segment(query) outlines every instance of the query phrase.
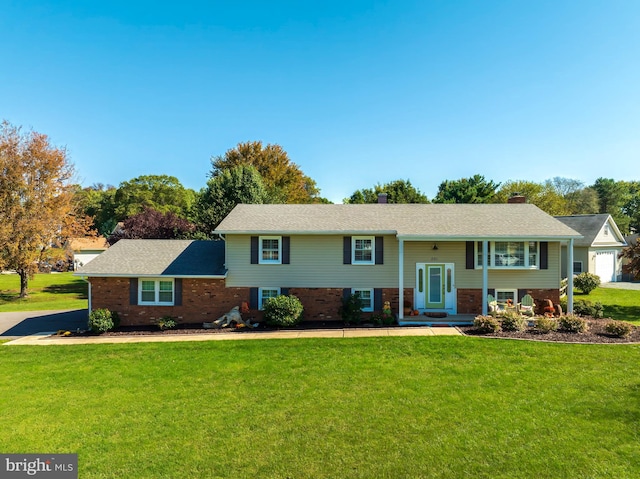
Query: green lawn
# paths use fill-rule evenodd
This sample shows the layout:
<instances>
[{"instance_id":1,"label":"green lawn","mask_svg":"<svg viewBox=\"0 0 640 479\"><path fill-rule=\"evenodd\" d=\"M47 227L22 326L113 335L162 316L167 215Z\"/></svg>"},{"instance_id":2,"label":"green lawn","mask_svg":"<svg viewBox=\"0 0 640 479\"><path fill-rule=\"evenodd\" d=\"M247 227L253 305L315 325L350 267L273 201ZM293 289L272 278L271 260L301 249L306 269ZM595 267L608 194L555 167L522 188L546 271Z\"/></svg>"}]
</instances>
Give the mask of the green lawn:
<instances>
[{"instance_id":1,"label":"green lawn","mask_svg":"<svg viewBox=\"0 0 640 479\"><path fill-rule=\"evenodd\" d=\"M0 449L5 452L79 453L81 478L466 478L640 478L640 381L636 372L640 357L639 346L552 344L462 337L388 338L282 340L78 346L18 347L0 345L0 408L3 422Z\"/></svg>"},{"instance_id":2,"label":"green lawn","mask_svg":"<svg viewBox=\"0 0 640 479\"><path fill-rule=\"evenodd\" d=\"M72 273L54 273L50 274L37 274L28 284L29 298L19 299L20 285L20 277L16 274L0 274L0 312L70 309L78 309L87 308L87 283L80 278L72 276Z\"/></svg>"},{"instance_id":3,"label":"green lawn","mask_svg":"<svg viewBox=\"0 0 640 479\"><path fill-rule=\"evenodd\" d=\"M630 290L598 287L588 295L585 295L580 292L574 292L574 300L582 299L594 302L601 302L604 307L604 316L620 320L628 321L640 326L640 290Z\"/></svg>"}]
</instances>

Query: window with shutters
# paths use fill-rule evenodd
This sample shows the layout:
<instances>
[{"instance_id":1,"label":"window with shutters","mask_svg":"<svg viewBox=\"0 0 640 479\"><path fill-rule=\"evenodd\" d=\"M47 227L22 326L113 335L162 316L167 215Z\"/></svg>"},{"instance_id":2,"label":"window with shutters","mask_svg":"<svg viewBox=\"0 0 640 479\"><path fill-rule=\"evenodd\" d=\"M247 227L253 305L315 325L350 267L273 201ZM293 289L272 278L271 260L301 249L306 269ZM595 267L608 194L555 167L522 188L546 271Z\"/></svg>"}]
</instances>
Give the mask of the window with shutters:
<instances>
[{"instance_id":1,"label":"window with shutters","mask_svg":"<svg viewBox=\"0 0 640 479\"><path fill-rule=\"evenodd\" d=\"M372 236L354 236L352 239L352 264L375 264L375 238Z\"/></svg>"},{"instance_id":2,"label":"window with shutters","mask_svg":"<svg viewBox=\"0 0 640 479\"><path fill-rule=\"evenodd\" d=\"M279 236L261 236L259 239L259 264L282 264L282 238Z\"/></svg>"},{"instance_id":3,"label":"window with shutters","mask_svg":"<svg viewBox=\"0 0 640 479\"><path fill-rule=\"evenodd\" d=\"M140 280L138 283L139 287L138 304L143 305L174 305L175 290L173 279L149 279L145 278Z\"/></svg>"}]
</instances>

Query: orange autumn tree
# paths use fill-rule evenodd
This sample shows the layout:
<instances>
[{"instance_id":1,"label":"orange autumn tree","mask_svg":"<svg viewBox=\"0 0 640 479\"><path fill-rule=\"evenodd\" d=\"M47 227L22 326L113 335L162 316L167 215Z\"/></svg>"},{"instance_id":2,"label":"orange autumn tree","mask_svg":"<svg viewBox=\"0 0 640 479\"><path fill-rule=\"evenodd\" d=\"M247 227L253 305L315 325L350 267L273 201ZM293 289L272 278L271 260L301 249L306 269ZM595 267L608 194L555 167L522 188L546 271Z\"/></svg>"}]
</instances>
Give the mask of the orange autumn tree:
<instances>
[{"instance_id":1,"label":"orange autumn tree","mask_svg":"<svg viewBox=\"0 0 640 479\"><path fill-rule=\"evenodd\" d=\"M69 161L65 149L53 146L46 135L35 132L22 133L21 129L3 121L0 127L0 268L16 270L20 277L20 298L27 297L28 281L38 269L39 263L51 247L58 246L65 240L64 235L87 232L83 217L77 217L70 181L73 175L73 166Z\"/></svg>"}]
</instances>

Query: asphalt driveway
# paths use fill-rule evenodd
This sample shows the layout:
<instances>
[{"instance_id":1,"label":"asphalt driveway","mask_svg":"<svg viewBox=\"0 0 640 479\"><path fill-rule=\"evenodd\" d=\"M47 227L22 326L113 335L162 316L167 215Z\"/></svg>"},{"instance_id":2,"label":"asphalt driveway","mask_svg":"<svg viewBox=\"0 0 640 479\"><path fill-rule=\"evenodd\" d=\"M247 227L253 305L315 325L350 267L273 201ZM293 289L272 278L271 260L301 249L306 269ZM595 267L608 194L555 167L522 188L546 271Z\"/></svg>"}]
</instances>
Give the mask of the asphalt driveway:
<instances>
[{"instance_id":1,"label":"asphalt driveway","mask_svg":"<svg viewBox=\"0 0 640 479\"><path fill-rule=\"evenodd\" d=\"M77 310L38 311L24 312L14 312L0 313L0 340L5 339L9 339L36 334L42 332L46 332L57 331L62 329L66 330L87 329L88 312L86 308Z\"/></svg>"}]
</instances>

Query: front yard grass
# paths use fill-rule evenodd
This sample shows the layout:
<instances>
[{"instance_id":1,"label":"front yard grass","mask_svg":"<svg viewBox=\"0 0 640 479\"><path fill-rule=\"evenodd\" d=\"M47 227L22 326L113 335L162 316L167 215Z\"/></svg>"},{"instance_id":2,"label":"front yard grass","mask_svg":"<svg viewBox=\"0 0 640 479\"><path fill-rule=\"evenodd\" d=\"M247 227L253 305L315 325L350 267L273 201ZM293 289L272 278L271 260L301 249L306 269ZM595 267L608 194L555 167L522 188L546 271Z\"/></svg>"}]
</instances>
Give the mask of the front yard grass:
<instances>
[{"instance_id":1,"label":"front yard grass","mask_svg":"<svg viewBox=\"0 0 640 479\"><path fill-rule=\"evenodd\" d=\"M604 309L604 316L619 320L627 321L636 325L640 326L640 290L635 290L599 287L587 295L580 292L574 292L574 300L580 299L594 302L602 302Z\"/></svg>"},{"instance_id":2,"label":"front yard grass","mask_svg":"<svg viewBox=\"0 0 640 479\"><path fill-rule=\"evenodd\" d=\"M87 308L87 283L80 278L74 276L70 273L37 274L29 282L28 286L29 296L23 299L19 298L20 286L20 277L16 274L0 274L0 312L17 311L31 311L77 309Z\"/></svg>"},{"instance_id":3,"label":"front yard grass","mask_svg":"<svg viewBox=\"0 0 640 479\"><path fill-rule=\"evenodd\" d=\"M636 373L640 357L639 346L568 345L458 337L337 339L322 339L32 347L0 346L0 410L4 411L0 449L6 453L35 452L78 453L81 478L324 478L461 478L551 478L594 477L628 478L640 476L640 382Z\"/></svg>"}]
</instances>

